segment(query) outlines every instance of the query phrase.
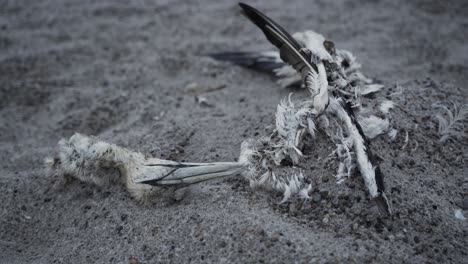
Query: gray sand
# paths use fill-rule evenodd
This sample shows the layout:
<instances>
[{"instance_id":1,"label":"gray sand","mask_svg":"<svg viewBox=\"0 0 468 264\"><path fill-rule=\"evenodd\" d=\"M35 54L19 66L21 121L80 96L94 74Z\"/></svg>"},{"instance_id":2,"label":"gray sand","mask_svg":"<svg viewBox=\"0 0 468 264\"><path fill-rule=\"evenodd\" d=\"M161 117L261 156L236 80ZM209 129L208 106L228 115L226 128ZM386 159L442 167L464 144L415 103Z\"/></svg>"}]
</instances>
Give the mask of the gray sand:
<instances>
[{"instance_id":1,"label":"gray sand","mask_svg":"<svg viewBox=\"0 0 468 264\"><path fill-rule=\"evenodd\" d=\"M454 218L454 210L460 208L468 192L466 139L439 144L436 124L431 120L433 102L467 103L468 85L468 3L463 1L363 1L359 4L351 1L297 1L285 7L280 1L254 1L253 5L264 11L291 31L313 29L333 40L337 46L353 51L363 65L363 72L386 85L386 95L399 105L394 114L399 134L395 143L379 136L373 143L374 150L383 158L382 167L394 212L393 218L380 218L368 199L361 178L356 176L339 185L335 184L336 162L327 159L333 148L324 135L319 133L318 142L304 150L308 156L308 175L314 184L314 199L306 203L295 199L280 205L281 196L259 190L251 190L244 179L236 178L196 185L181 202L163 201L147 207L135 203L120 185L101 189L74 181L61 189L53 189L53 181L43 172L43 159L52 154L59 139L81 132L155 156L180 161L233 161L238 157L240 144L245 138L264 135L266 126L273 124L276 104L291 92L299 96L306 92L279 88L270 76L206 58L201 54L230 50L266 50L272 48L257 28L240 15L235 2L207 1L126 1L57 0L41 1L6 0L0 3L0 231L0 263L128 263L132 255L140 263L171 262L274 262L278 263L305 262L468 262L467 222ZM197 89L214 107L206 107L196 103L192 92L185 88L192 83L198 83ZM398 85L403 89L402 95L392 95ZM409 143L403 149L406 130L409 136Z\"/></svg>"}]
</instances>

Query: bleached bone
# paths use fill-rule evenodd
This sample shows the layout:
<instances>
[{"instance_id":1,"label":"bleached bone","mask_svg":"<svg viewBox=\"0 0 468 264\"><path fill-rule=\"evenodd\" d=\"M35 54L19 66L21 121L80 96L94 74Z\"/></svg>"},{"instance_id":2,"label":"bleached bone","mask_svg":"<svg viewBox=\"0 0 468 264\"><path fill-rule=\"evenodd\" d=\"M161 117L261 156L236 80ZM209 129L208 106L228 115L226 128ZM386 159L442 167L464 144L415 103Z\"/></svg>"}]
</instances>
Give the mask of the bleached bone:
<instances>
[{"instance_id":1,"label":"bleached bone","mask_svg":"<svg viewBox=\"0 0 468 264\"><path fill-rule=\"evenodd\" d=\"M76 133L68 140L64 139L60 140L57 156L46 161L51 173L60 177L73 177L82 181L99 185L104 185L115 179L123 180L129 192L136 200L145 202L154 195L165 189L172 188L176 189L193 184L218 178L241 174L247 168L244 164L236 162L192 163L185 163L146 157L142 154L116 145L101 141L94 137L90 137ZM104 170L108 168L117 169L121 175L116 175Z\"/></svg>"},{"instance_id":2,"label":"bleached bone","mask_svg":"<svg viewBox=\"0 0 468 264\"><path fill-rule=\"evenodd\" d=\"M376 163L375 157L369 147L369 142L363 133L361 128L354 115L350 106L341 99L330 97L330 104L327 110L329 113L337 117L343 125L347 132L348 136L352 139L354 152L356 156L357 166L364 180L365 184L372 199L375 200L382 213L387 213L391 214L391 209L390 207L384 191L383 176L378 165Z\"/></svg>"}]
</instances>

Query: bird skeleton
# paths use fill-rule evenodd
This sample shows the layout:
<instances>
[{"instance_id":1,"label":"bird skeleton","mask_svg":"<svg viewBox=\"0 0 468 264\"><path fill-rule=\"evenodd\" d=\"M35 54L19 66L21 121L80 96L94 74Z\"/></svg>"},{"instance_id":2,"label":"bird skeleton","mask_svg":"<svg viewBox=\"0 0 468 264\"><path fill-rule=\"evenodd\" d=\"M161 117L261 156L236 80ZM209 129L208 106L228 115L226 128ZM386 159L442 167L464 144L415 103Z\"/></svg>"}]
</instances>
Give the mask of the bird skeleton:
<instances>
[{"instance_id":1,"label":"bird skeleton","mask_svg":"<svg viewBox=\"0 0 468 264\"><path fill-rule=\"evenodd\" d=\"M301 146L305 131L308 131L313 138L315 134L316 122L325 115L335 118L346 135L346 142L337 143L337 154L342 155L343 149L347 151L345 163L339 166L339 180L345 170L348 176L354 167L353 160L363 179L370 196L377 204L381 212L385 214L391 214L391 210L384 191L383 174L378 163L378 157L370 150L370 139L386 132L395 136L395 131L390 132L390 122L386 115L394 105L387 101L381 106L383 118L372 115L364 116L372 111L361 106L361 97L377 92L384 87L379 84L374 84L359 71L361 66L357 62L355 57L348 51L335 49L334 43L326 39L321 35L312 31L301 32L291 35L274 21L256 9L246 4L240 3L244 15L262 30L268 40L279 49L279 53L269 52L264 53L246 52L233 52L209 54L216 59L229 61L246 66L274 72L280 79L279 83L285 87L299 83L309 91L310 96L302 102L294 103L289 99L278 104L276 116L276 130L270 139L270 143L257 144L262 146L271 144L273 150L251 151L263 156L257 160L264 162L262 164L270 178L276 177L263 160L271 160L276 167L286 159L291 160L293 164L297 164L302 155ZM301 188L294 188L298 193ZM258 181L263 181L263 175Z\"/></svg>"},{"instance_id":2,"label":"bird skeleton","mask_svg":"<svg viewBox=\"0 0 468 264\"><path fill-rule=\"evenodd\" d=\"M383 214L392 214L384 191L383 174L377 162L377 156L370 150L370 139L386 132L395 136L395 130L390 130L390 122L386 117L394 104L388 101L381 104L381 114L386 118L381 118L372 114L364 115L373 112L360 106L360 97L379 91L383 86L374 84L359 71L360 67L352 53L348 51L335 49L333 42L312 31L308 31L291 35L271 19L254 8L240 3L245 15L262 30L268 40L279 49L279 52L257 53L236 52L211 54L216 59L232 61L247 66L275 72L284 87L300 82L311 95L301 102L293 102L290 97L278 105L276 115L276 128L270 136L247 140L242 143L238 162L184 163L148 157L140 153L76 133L68 140L60 140L57 156L46 161L51 174L64 178L75 177L82 181L102 185L116 178L123 180L130 194L137 200L145 202L155 195L167 189L176 190L196 183L229 176L240 175L249 180L252 187L258 186L283 192L283 202L293 195L308 198L308 193L312 187L300 166L296 166L303 157L302 148L304 138L307 133L314 139L317 127L326 128L330 126L329 117L333 117L339 125L338 134L333 138L338 139L336 154L341 162L338 171L338 180L343 181L343 175L349 176L356 167L362 176L370 196L378 205ZM103 172L104 167L118 170L120 177Z\"/></svg>"}]
</instances>

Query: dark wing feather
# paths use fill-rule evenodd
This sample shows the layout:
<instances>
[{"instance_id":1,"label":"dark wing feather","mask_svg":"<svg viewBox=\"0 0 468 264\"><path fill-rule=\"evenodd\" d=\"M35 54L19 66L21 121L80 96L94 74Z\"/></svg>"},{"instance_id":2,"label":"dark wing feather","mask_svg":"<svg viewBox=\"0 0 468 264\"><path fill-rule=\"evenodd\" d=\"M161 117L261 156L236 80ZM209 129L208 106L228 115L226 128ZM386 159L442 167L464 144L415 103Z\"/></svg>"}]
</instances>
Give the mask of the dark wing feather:
<instances>
[{"instance_id":1,"label":"dark wing feather","mask_svg":"<svg viewBox=\"0 0 468 264\"><path fill-rule=\"evenodd\" d=\"M278 53L272 55L271 52L222 52L218 53L210 53L206 55L216 60L223 61L227 61L239 65L263 72L274 73L274 69L275 70L284 66L285 64L280 58Z\"/></svg>"},{"instance_id":2,"label":"dark wing feather","mask_svg":"<svg viewBox=\"0 0 468 264\"><path fill-rule=\"evenodd\" d=\"M256 25L262 30L268 40L280 50L280 56L282 60L291 65L301 74L306 66L310 70L318 71L316 65L311 62L311 53L297 41L284 29L271 19L256 9L244 3L239 3L240 7L242 8L245 15Z\"/></svg>"}]
</instances>

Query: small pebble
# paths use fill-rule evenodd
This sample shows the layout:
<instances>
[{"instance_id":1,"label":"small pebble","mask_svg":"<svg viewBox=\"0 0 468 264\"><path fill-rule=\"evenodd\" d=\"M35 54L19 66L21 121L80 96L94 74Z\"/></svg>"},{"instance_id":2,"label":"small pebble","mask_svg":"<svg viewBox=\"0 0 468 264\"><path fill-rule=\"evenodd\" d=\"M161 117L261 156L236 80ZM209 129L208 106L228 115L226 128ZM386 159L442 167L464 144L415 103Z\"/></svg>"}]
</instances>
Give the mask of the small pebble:
<instances>
[{"instance_id":1,"label":"small pebble","mask_svg":"<svg viewBox=\"0 0 468 264\"><path fill-rule=\"evenodd\" d=\"M461 209L456 209L455 212L455 218L463 221L466 220L466 219L463 214Z\"/></svg>"},{"instance_id":2,"label":"small pebble","mask_svg":"<svg viewBox=\"0 0 468 264\"><path fill-rule=\"evenodd\" d=\"M320 194L319 193L315 193L312 197L312 201L316 203L319 203L320 202L322 198Z\"/></svg>"},{"instance_id":3,"label":"small pebble","mask_svg":"<svg viewBox=\"0 0 468 264\"><path fill-rule=\"evenodd\" d=\"M408 237L404 236L402 239L402 240L404 243L408 243Z\"/></svg>"},{"instance_id":4,"label":"small pebble","mask_svg":"<svg viewBox=\"0 0 468 264\"><path fill-rule=\"evenodd\" d=\"M273 242L277 242L279 240L279 236L277 234L273 234L271 237L271 241Z\"/></svg>"},{"instance_id":5,"label":"small pebble","mask_svg":"<svg viewBox=\"0 0 468 264\"><path fill-rule=\"evenodd\" d=\"M289 213L292 215L296 215L297 211L297 208L296 207L292 202L289 206Z\"/></svg>"},{"instance_id":6,"label":"small pebble","mask_svg":"<svg viewBox=\"0 0 468 264\"><path fill-rule=\"evenodd\" d=\"M340 204L339 199L336 197L332 200L332 204L334 208L338 208Z\"/></svg>"},{"instance_id":7,"label":"small pebble","mask_svg":"<svg viewBox=\"0 0 468 264\"><path fill-rule=\"evenodd\" d=\"M120 218L121 218L121 221L125 222L127 220L128 216L127 214L122 214Z\"/></svg>"},{"instance_id":8,"label":"small pebble","mask_svg":"<svg viewBox=\"0 0 468 264\"><path fill-rule=\"evenodd\" d=\"M202 106L207 107L211 107L214 105L210 103L209 103L207 98L202 96L196 96L195 99L196 103L197 103Z\"/></svg>"},{"instance_id":9,"label":"small pebble","mask_svg":"<svg viewBox=\"0 0 468 264\"><path fill-rule=\"evenodd\" d=\"M322 221L325 225L326 224L329 222L329 214L325 214L325 215Z\"/></svg>"},{"instance_id":10,"label":"small pebble","mask_svg":"<svg viewBox=\"0 0 468 264\"><path fill-rule=\"evenodd\" d=\"M222 249L223 248L227 246L227 242L223 240L223 242L222 240L219 245Z\"/></svg>"},{"instance_id":11,"label":"small pebble","mask_svg":"<svg viewBox=\"0 0 468 264\"><path fill-rule=\"evenodd\" d=\"M465 196L462 201L462 209L464 210L468 210L468 196Z\"/></svg>"},{"instance_id":12,"label":"small pebble","mask_svg":"<svg viewBox=\"0 0 468 264\"><path fill-rule=\"evenodd\" d=\"M312 207L311 202L307 201L309 202L305 202L302 206L302 208L301 208L304 213L306 213L310 212L310 211Z\"/></svg>"},{"instance_id":13,"label":"small pebble","mask_svg":"<svg viewBox=\"0 0 468 264\"><path fill-rule=\"evenodd\" d=\"M194 92L198 90L199 89L199 85L196 83L190 83L186 85L185 89L189 92Z\"/></svg>"},{"instance_id":14,"label":"small pebble","mask_svg":"<svg viewBox=\"0 0 468 264\"><path fill-rule=\"evenodd\" d=\"M327 191L324 191L320 192L320 193L322 197L322 199L327 199L329 196L329 192Z\"/></svg>"},{"instance_id":15,"label":"small pebble","mask_svg":"<svg viewBox=\"0 0 468 264\"><path fill-rule=\"evenodd\" d=\"M136 258L132 256L132 257L129 258L129 263L132 264L138 264L139 263L137 259Z\"/></svg>"}]
</instances>

